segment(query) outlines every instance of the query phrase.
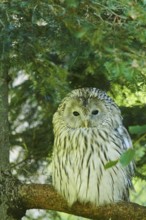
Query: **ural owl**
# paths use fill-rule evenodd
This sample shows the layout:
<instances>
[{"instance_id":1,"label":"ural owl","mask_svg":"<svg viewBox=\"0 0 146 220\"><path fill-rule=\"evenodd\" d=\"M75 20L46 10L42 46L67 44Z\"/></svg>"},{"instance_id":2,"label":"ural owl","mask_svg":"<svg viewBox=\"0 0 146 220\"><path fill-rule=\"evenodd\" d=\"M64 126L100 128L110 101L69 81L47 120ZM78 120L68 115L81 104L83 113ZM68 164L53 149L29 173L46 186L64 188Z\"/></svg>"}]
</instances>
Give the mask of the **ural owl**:
<instances>
[{"instance_id":1,"label":"ural owl","mask_svg":"<svg viewBox=\"0 0 146 220\"><path fill-rule=\"evenodd\" d=\"M110 97L104 92L95 88L83 88L74 90L65 98L59 106L53 118L54 133L55 137L54 143L52 165L52 174L53 184L55 188L67 201L70 207L76 201L83 203L90 203L96 206L111 203L122 201L129 201L129 190L132 186L131 178L134 171L133 161L128 166L124 167L119 163L109 169L105 169L105 165L110 161L117 160L123 152L132 147L131 139L125 127L123 126L122 121L121 113L118 107Z\"/></svg>"}]
</instances>

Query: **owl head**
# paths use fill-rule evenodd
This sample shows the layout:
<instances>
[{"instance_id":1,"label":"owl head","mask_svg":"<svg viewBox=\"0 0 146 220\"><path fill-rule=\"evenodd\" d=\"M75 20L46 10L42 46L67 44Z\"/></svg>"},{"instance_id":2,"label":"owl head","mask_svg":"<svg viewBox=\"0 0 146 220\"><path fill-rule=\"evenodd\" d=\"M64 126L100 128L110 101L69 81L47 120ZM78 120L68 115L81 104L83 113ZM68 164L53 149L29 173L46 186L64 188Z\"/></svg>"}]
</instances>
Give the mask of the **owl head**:
<instances>
[{"instance_id":1,"label":"owl head","mask_svg":"<svg viewBox=\"0 0 146 220\"><path fill-rule=\"evenodd\" d=\"M54 115L53 121L54 125L56 121L60 123L69 128L75 129L80 128L90 128L97 127L99 128L105 126L111 126L116 128L117 124L119 125L121 122L121 114L119 109L112 99L104 92L98 89L94 88L80 88L82 89L78 89L74 90L65 97L59 106L57 111Z\"/></svg>"}]
</instances>

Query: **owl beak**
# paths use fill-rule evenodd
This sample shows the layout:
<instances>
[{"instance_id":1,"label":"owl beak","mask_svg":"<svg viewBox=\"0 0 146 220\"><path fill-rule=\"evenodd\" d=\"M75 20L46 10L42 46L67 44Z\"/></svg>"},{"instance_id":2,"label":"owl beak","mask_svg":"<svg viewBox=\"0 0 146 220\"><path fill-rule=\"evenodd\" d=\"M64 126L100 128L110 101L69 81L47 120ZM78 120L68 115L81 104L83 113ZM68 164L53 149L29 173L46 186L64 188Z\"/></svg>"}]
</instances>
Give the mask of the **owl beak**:
<instances>
[{"instance_id":1,"label":"owl beak","mask_svg":"<svg viewBox=\"0 0 146 220\"><path fill-rule=\"evenodd\" d=\"M89 121L87 120L84 121L84 125L87 129L89 126Z\"/></svg>"}]
</instances>

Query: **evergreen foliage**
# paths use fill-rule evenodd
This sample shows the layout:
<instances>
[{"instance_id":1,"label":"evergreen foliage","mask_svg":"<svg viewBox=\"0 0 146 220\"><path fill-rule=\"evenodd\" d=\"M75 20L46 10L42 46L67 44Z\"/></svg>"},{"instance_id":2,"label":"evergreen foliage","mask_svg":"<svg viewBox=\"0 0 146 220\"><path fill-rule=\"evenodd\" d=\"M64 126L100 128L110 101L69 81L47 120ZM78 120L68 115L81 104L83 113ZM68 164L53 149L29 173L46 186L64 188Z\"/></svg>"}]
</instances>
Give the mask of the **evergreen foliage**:
<instances>
[{"instance_id":1,"label":"evergreen foliage","mask_svg":"<svg viewBox=\"0 0 146 220\"><path fill-rule=\"evenodd\" d=\"M1 72L7 71L9 74L9 114L11 151L17 148L19 153L13 164L14 174L23 177L23 179L30 177L37 171L46 159L48 155L51 155L53 143L52 116L62 98L72 89L82 87L96 87L109 92L116 102L121 108L126 126L128 127L133 140L135 151L135 158L137 166L136 178L146 180L146 105L146 0L119 0L103 1L95 0L45 0L41 1L11 0L12 1L2 0L0 4L0 64Z\"/></svg>"}]
</instances>

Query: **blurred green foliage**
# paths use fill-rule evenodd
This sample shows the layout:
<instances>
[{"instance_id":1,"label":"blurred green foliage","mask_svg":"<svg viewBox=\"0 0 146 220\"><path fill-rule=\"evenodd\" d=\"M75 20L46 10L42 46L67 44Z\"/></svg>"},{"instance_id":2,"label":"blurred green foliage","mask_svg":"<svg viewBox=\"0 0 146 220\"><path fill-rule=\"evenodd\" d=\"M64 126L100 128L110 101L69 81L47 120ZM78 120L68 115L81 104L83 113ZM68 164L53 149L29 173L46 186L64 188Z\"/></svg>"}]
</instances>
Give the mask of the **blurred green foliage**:
<instances>
[{"instance_id":1,"label":"blurred green foliage","mask_svg":"<svg viewBox=\"0 0 146 220\"><path fill-rule=\"evenodd\" d=\"M40 167L46 159L47 155L51 153L53 143L52 116L56 109L60 101L70 90L80 87L97 87L108 92L114 99L121 108L124 118L125 125L130 128L130 132L132 137L135 150L135 159L137 166L137 178L146 180L146 113L146 15L146 2L143 0L118 0L107 1L103 0L45 0L41 1L11 0L2 0L0 4L0 67L2 72L7 71L9 74L9 96L10 110L9 115L11 151L17 146L23 154L16 157L12 164L16 175L21 175L25 179L32 176Z\"/></svg>"}]
</instances>

